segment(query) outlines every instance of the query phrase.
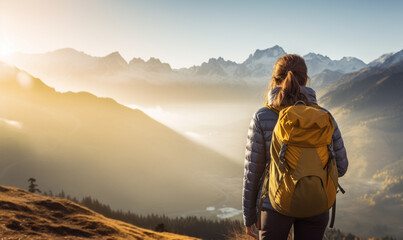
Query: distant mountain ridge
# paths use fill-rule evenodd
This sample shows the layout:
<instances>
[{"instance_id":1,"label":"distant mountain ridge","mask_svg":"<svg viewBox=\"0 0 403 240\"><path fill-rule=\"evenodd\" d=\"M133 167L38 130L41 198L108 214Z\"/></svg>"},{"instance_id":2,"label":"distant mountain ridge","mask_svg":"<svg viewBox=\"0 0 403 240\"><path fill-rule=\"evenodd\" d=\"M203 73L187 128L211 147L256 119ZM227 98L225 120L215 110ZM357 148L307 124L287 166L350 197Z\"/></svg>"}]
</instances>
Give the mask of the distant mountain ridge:
<instances>
[{"instance_id":1,"label":"distant mountain ridge","mask_svg":"<svg viewBox=\"0 0 403 240\"><path fill-rule=\"evenodd\" d=\"M42 63L50 64L56 66L63 63L68 66L81 63L83 69L94 69L116 71L142 70L148 72L162 72L169 73L173 71L180 73L195 74L195 75L204 76L248 78L259 78L271 76L273 66L277 59L286 53L282 47L276 45L272 47L262 50L258 49L240 64L229 60L225 60L221 57L216 58L212 58L198 66L194 66L189 68L174 69L167 63L163 63L157 58L151 58L147 61L140 58L134 58L127 63L119 53L115 52L103 57L93 57L89 55L70 48L61 49L42 54L23 54L19 53L13 54L10 58L10 62L22 65L26 65L28 60L41 60ZM312 76L326 69L346 73L356 71L367 66L362 60L354 57L344 57L339 60L333 60L326 56L312 52L303 56L307 63L309 76ZM371 66L380 61L374 60ZM59 61L55 58L60 58L62 62Z\"/></svg>"},{"instance_id":2,"label":"distant mountain ridge","mask_svg":"<svg viewBox=\"0 0 403 240\"><path fill-rule=\"evenodd\" d=\"M344 57L339 60L331 60L329 57L318 54L312 53L306 54L308 55L303 56L306 62L308 70L308 74L312 76L325 70L338 71L345 73L356 71L361 69L367 66L363 61L357 58L351 57Z\"/></svg>"},{"instance_id":3,"label":"distant mountain ridge","mask_svg":"<svg viewBox=\"0 0 403 240\"><path fill-rule=\"evenodd\" d=\"M358 70L353 71L353 67L348 65L348 62L353 62L358 60L344 58L339 62L348 66L344 69L352 70L347 72L338 70L332 70L328 68L316 74L311 77L311 87L312 87L319 92L325 92L333 90L328 88L334 84L339 86L341 83L351 81L351 79L354 79L359 76L361 78L364 76L369 75L377 71L390 67L403 61L403 50L400 51L395 53L391 53L385 54L371 62L366 66L362 67ZM396 65L394 68L396 69ZM306 60L309 63L310 62Z\"/></svg>"},{"instance_id":4,"label":"distant mountain ridge","mask_svg":"<svg viewBox=\"0 0 403 240\"><path fill-rule=\"evenodd\" d=\"M353 73L342 75L335 83L331 90L320 99L324 104L330 107L343 107L349 109L357 109L364 110L366 106L373 108L375 107L384 109L394 107L400 110L403 103L403 99L401 93L403 86L403 59L399 62L395 63L392 60L397 56L391 55L385 62ZM386 65L389 61L391 65Z\"/></svg>"},{"instance_id":5,"label":"distant mountain ridge","mask_svg":"<svg viewBox=\"0 0 403 240\"><path fill-rule=\"evenodd\" d=\"M368 66L373 67L387 67L397 63L403 61L403 50L399 50L401 51L394 53L390 53L384 54L378 58L368 64Z\"/></svg>"},{"instance_id":6,"label":"distant mountain ridge","mask_svg":"<svg viewBox=\"0 0 403 240\"><path fill-rule=\"evenodd\" d=\"M52 86L61 91L87 91L100 96L108 96L126 104L134 104L139 106L168 104L189 102L254 102L261 101L272 75L273 67L278 58L287 53L282 47L277 45L270 48L255 51L246 58L243 62L239 63L221 58L211 58L200 65L188 68L174 69L167 63L161 62L157 57L146 60L139 58L132 58L128 63L117 51L103 57L94 57L70 48L61 49L43 54L15 54L9 57L9 62L41 79L48 85ZM324 93L324 89L335 83L340 75L353 73L369 66L355 57L345 57L338 60L333 60L326 56L315 53L309 53L304 56L307 65L312 87L317 91L319 96ZM370 64L386 66L386 65L397 61L400 52L393 54L388 54Z\"/></svg>"}]
</instances>

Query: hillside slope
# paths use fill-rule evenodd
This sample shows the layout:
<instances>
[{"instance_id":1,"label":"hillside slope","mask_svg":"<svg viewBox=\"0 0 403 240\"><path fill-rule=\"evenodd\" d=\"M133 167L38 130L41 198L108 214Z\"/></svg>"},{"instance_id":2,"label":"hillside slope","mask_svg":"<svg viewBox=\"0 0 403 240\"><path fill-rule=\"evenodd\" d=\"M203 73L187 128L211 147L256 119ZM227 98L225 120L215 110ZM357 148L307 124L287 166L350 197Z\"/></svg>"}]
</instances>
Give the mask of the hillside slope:
<instances>
[{"instance_id":1,"label":"hillside slope","mask_svg":"<svg viewBox=\"0 0 403 240\"><path fill-rule=\"evenodd\" d=\"M28 192L14 187L0 186L0 233L2 237L15 239L19 238L40 239L80 239L84 238L89 239L153 239L197 239L191 237L168 233L162 233L140 228L123 222L107 218L82 206L65 199L48 197Z\"/></svg>"},{"instance_id":2,"label":"hillside slope","mask_svg":"<svg viewBox=\"0 0 403 240\"><path fill-rule=\"evenodd\" d=\"M402 159L403 153L402 125L403 119L403 100L401 92L403 85L403 60L390 66L384 67L375 66L363 69L359 71L341 76L333 86L329 86L329 91L319 99L319 103L331 111L337 121L342 132L349 159L349 169L345 177L341 179L341 184L345 186L347 193L343 200L338 201L341 221L339 222L342 229L368 237L368 235L379 236L390 234L401 238L403 234L401 226L403 183Z\"/></svg>"},{"instance_id":3,"label":"hillside slope","mask_svg":"<svg viewBox=\"0 0 403 240\"><path fill-rule=\"evenodd\" d=\"M338 79L336 83L332 87L320 100L328 107L344 107L352 110L365 111L374 107L378 110L393 107L399 107L402 102L401 94L403 67L403 61L402 61L386 68L374 67L366 68L360 71L344 75Z\"/></svg>"},{"instance_id":4,"label":"hillside slope","mask_svg":"<svg viewBox=\"0 0 403 240\"><path fill-rule=\"evenodd\" d=\"M60 93L49 87L39 80L17 69L4 65L0 67L0 158L0 181L4 184L24 187L28 177L35 177L43 190L61 191L61 185L65 191L70 192L73 196L82 197L84 193L103 200L112 206L141 213L150 213L155 212L175 215L179 215L188 211L203 210L208 206L219 208L224 204L235 207L239 205L239 198L231 197L240 194L241 184L242 166L211 150L192 141L149 117L141 111L128 108L119 104L112 99L100 98L86 92L76 93ZM215 184L238 178L236 192L233 193Z\"/></svg>"}]
</instances>

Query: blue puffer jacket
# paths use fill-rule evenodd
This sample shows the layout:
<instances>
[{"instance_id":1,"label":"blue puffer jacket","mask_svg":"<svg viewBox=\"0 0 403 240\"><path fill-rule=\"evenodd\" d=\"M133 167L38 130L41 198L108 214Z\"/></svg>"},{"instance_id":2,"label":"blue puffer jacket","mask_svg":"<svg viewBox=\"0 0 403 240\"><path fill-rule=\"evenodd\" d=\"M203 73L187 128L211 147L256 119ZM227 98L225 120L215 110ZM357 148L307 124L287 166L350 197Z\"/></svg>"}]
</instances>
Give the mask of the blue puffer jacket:
<instances>
[{"instance_id":1,"label":"blue puffer jacket","mask_svg":"<svg viewBox=\"0 0 403 240\"><path fill-rule=\"evenodd\" d=\"M242 202L243 206L244 222L245 226L249 226L253 224L257 221L257 208L262 186L259 186L260 180L265 169L266 164L270 164L270 148L272 133L278 118L277 114L268 108L263 107L254 114L249 127L245 154L244 171L243 194ZM341 133L336 122L334 120L335 129L333 135L334 150L336 154L336 160L339 177L343 176L347 170L348 166L348 161ZM301 87L301 89L308 97L311 102L316 104L317 103L315 91L311 88L307 87ZM280 88L274 88L269 93L269 105L273 102ZM273 209L268 198L263 200L263 209Z\"/></svg>"}]
</instances>

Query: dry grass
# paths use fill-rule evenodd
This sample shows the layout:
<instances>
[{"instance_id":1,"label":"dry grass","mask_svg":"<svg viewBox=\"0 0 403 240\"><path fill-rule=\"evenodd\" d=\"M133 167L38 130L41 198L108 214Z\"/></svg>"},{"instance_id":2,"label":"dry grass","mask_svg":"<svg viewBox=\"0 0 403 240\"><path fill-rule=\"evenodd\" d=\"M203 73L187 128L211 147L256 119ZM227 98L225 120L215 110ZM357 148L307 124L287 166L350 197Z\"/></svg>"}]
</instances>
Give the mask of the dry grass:
<instances>
[{"instance_id":1,"label":"dry grass","mask_svg":"<svg viewBox=\"0 0 403 240\"><path fill-rule=\"evenodd\" d=\"M173 240L192 239L197 239L191 237L168 233L161 233L141 228L119 221L107 218L86 208L65 199L49 197L31 193L17 188L11 187L0 186L0 240L23 239L93 239L107 240L128 239L169 239Z\"/></svg>"},{"instance_id":2,"label":"dry grass","mask_svg":"<svg viewBox=\"0 0 403 240\"><path fill-rule=\"evenodd\" d=\"M239 229L235 229L227 236L227 240L253 240L254 238L246 234L243 230ZM292 227L288 236L287 240L293 240L294 238L293 227Z\"/></svg>"}]
</instances>

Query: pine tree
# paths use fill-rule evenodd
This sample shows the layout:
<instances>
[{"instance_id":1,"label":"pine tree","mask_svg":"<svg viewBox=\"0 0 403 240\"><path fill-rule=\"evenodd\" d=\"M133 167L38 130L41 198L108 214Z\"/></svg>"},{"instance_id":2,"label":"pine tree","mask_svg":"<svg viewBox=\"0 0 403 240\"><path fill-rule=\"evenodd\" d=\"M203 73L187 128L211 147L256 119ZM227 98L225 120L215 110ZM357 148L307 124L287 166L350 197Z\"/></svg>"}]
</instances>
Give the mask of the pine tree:
<instances>
[{"instance_id":1,"label":"pine tree","mask_svg":"<svg viewBox=\"0 0 403 240\"><path fill-rule=\"evenodd\" d=\"M29 181L30 183L28 187L28 191L34 193L36 192L41 193L41 192L37 187L39 186L35 183L36 181L36 179L31 177L31 178L28 179L28 183Z\"/></svg>"}]
</instances>

